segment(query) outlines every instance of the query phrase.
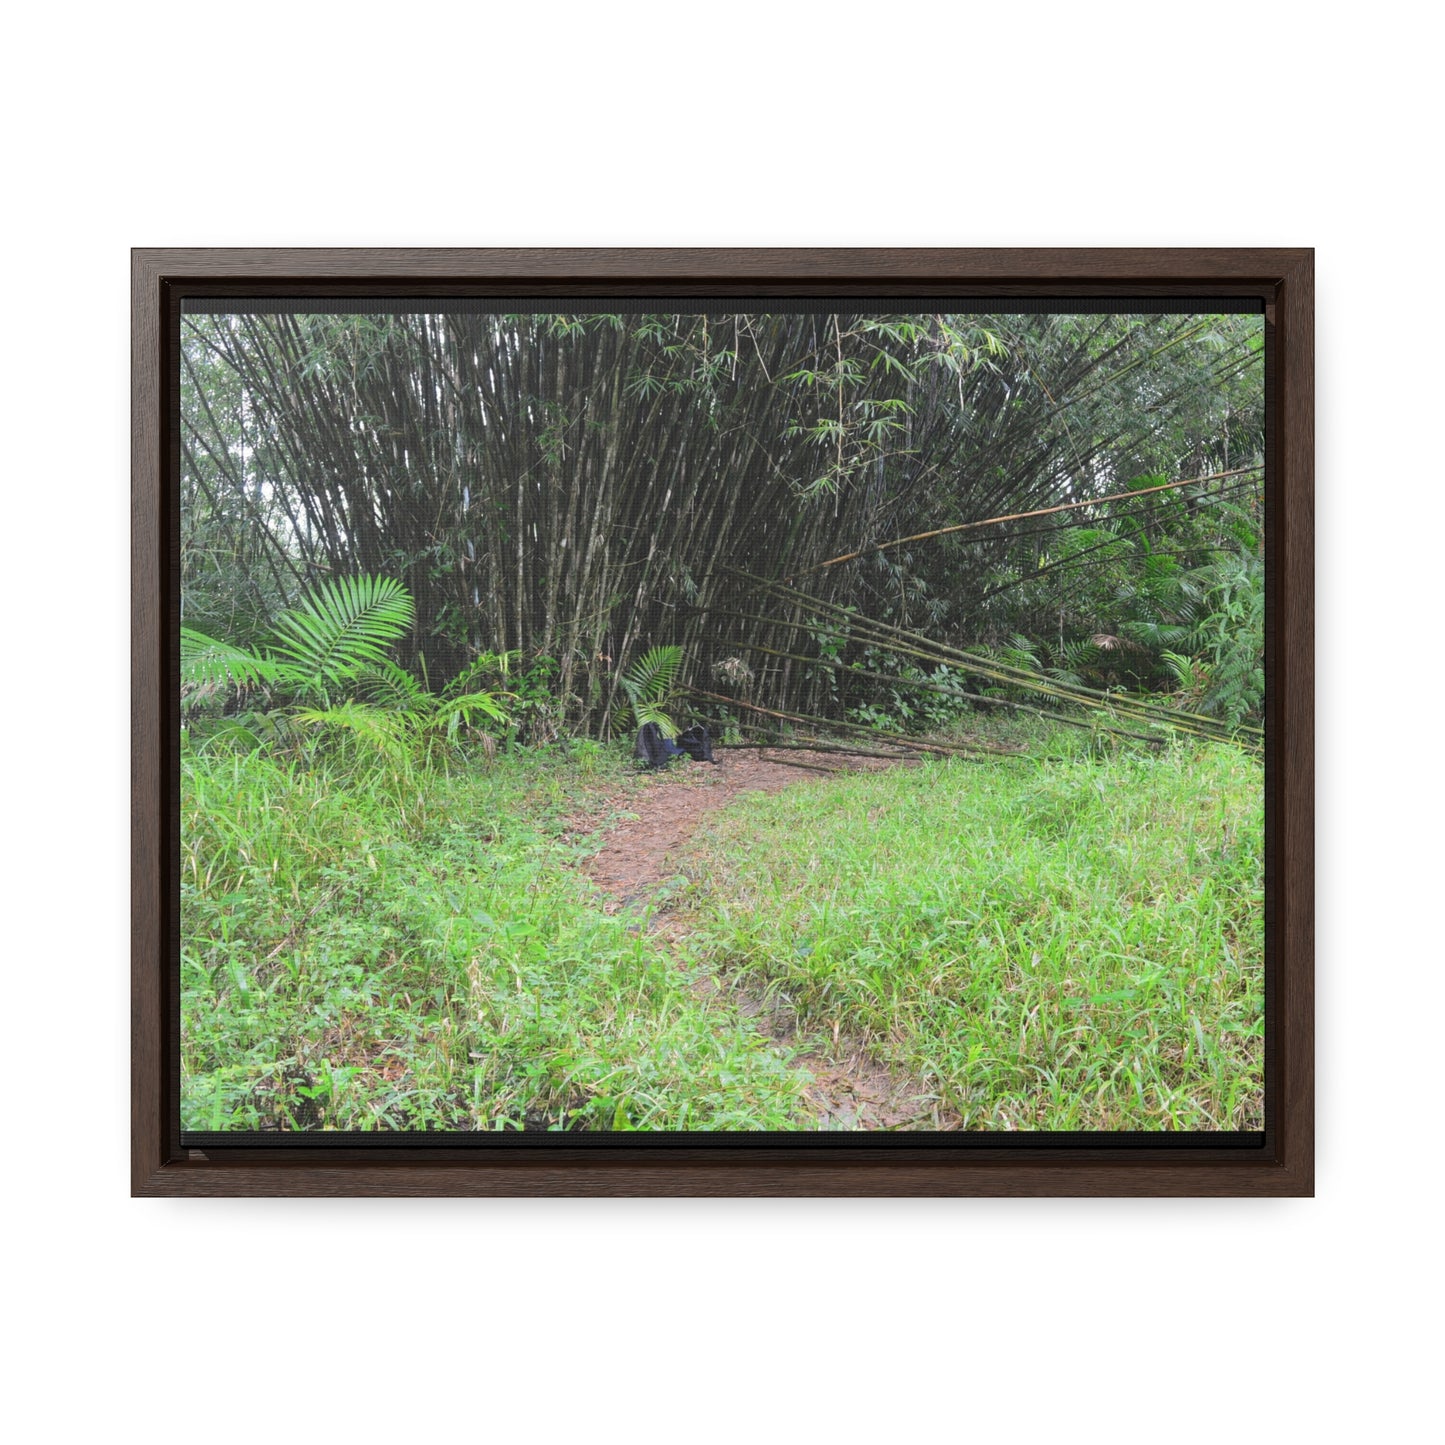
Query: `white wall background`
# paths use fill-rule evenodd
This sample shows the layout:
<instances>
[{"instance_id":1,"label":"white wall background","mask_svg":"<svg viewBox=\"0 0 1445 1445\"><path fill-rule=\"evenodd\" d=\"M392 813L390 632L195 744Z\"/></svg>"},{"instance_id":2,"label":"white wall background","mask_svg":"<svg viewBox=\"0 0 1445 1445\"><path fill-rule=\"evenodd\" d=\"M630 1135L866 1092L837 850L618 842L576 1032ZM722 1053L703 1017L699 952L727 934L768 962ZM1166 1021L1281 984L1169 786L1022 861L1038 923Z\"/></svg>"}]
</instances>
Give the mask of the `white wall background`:
<instances>
[{"instance_id":1,"label":"white wall background","mask_svg":"<svg viewBox=\"0 0 1445 1445\"><path fill-rule=\"evenodd\" d=\"M3 1093L10 1216L5 1293L16 1439L71 1441L147 1432L204 1439L1009 1439L1413 1439L1426 1430L1426 1372L1438 1367L1438 1029L1439 583L1438 308L1414 294L1437 265L1439 158L1424 8L1379 3L1338 22L1314 5L989 7L825 4L350 5L256 3L27 8L7 24L3 406L7 801ZM1293 1202L848 1201L168 1202L126 1198L127 252L130 245L329 244L1269 244L1319 248L1319 1199Z\"/></svg>"}]
</instances>

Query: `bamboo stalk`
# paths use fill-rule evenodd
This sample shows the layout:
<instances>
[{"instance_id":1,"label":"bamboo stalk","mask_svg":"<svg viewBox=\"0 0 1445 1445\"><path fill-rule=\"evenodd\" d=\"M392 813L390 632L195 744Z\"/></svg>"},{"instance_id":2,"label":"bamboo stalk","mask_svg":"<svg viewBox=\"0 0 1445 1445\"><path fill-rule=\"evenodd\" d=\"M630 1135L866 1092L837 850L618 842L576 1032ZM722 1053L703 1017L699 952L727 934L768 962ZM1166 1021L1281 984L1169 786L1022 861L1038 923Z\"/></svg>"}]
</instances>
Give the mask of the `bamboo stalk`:
<instances>
[{"instance_id":1,"label":"bamboo stalk","mask_svg":"<svg viewBox=\"0 0 1445 1445\"><path fill-rule=\"evenodd\" d=\"M894 761L907 761L920 755L912 749L888 753L870 750L843 747L818 740L805 740L798 742L762 742L727 744L714 744L714 750L749 750L808 751Z\"/></svg>"},{"instance_id":2,"label":"bamboo stalk","mask_svg":"<svg viewBox=\"0 0 1445 1445\"><path fill-rule=\"evenodd\" d=\"M1254 466L1109 495L1102 497L1033 510L1002 515L932 530L874 545L829 559L789 575L785 580L790 582L799 577L868 555L940 536L1010 521L1026 519L1171 490L1262 470Z\"/></svg>"}]
</instances>

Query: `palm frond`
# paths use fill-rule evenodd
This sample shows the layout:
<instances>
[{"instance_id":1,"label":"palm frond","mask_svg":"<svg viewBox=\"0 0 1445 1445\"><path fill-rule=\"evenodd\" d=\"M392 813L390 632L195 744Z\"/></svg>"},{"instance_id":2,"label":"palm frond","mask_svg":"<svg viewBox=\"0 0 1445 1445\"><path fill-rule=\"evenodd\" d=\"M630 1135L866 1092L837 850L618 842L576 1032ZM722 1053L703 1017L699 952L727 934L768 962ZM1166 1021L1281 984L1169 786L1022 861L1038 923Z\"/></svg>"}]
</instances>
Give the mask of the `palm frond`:
<instances>
[{"instance_id":1,"label":"palm frond","mask_svg":"<svg viewBox=\"0 0 1445 1445\"><path fill-rule=\"evenodd\" d=\"M655 646L637 660L622 681L635 710L639 704L659 703L670 692L684 652L679 645Z\"/></svg>"},{"instance_id":2,"label":"palm frond","mask_svg":"<svg viewBox=\"0 0 1445 1445\"><path fill-rule=\"evenodd\" d=\"M230 684L241 686L274 681L279 673L274 661L244 649L209 637L192 629L181 627L180 632L180 679L183 686L195 688L215 688Z\"/></svg>"},{"instance_id":3,"label":"palm frond","mask_svg":"<svg viewBox=\"0 0 1445 1445\"><path fill-rule=\"evenodd\" d=\"M657 704L642 702L638 702L633 704L634 720L639 728L649 723L655 723L666 737L675 739L679 730L670 715Z\"/></svg>"},{"instance_id":4,"label":"palm frond","mask_svg":"<svg viewBox=\"0 0 1445 1445\"><path fill-rule=\"evenodd\" d=\"M512 669L521 657L520 651L513 650L499 653L487 651L483 653L455 675L442 691L441 696L445 698L453 698L473 690L477 682L495 678L507 679Z\"/></svg>"},{"instance_id":5,"label":"palm frond","mask_svg":"<svg viewBox=\"0 0 1445 1445\"><path fill-rule=\"evenodd\" d=\"M435 719L445 722L446 735L449 742L454 741L462 725L473 726L476 714L504 723L510 720L506 711L491 693L473 693L439 702L435 710Z\"/></svg>"},{"instance_id":6,"label":"palm frond","mask_svg":"<svg viewBox=\"0 0 1445 1445\"><path fill-rule=\"evenodd\" d=\"M379 663L360 669L357 675L357 691L371 703L405 712L422 711L430 705L431 695L412 675L388 658Z\"/></svg>"},{"instance_id":7,"label":"palm frond","mask_svg":"<svg viewBox=\"0 0 1445 1445\"><path fill-rule=\"evenodd\" d=\"M326 732L337 732L350 737L367 749L380 753L394 763L405 764L409 758L410 727L406 716L400 712L349 702L335 707L297 710L291 718L298 725Z\"/></svg>"},{"instance_id":8,"label":"palm frond","mask_svg":"<svg viewBox=\"0 0 1445 1445\"><path fill-rule=\"evenodd\" d=\"M667 737L676 737L678 729L666 711L666 705L683 658L683 649L675 644L652 648L636 661L621 681L631 703L634 725L638 728L654 722Z\"/></svg>"},{"instance_id":9,"label":"palm frond","mask_svg":"<svg viewBox=\"0 0 1445 1445\"><path fill-rule=\"evenodd\" d=\"M362 576L324 580L311 590L295 608L283 613L276 623L275 651L301 668L318 684L333 682L364 665L384 661L386 650L408 630L414 618L414 606L408 590L396 579Z\"/></svg>"},{"instance_id":10,"label":"palm frond","mask_svg":"<svg viewBox=\"0 0 1445 1445\"><path fill-rule=\"evenodd\" d=\"M191 729L194 734L192 745L198 753L207 753L215 749L226 748L240 753L247 754L260 751L264 745L263 739L258 731L246 725L239 719L225 718L214 726L203 730L195 728Z\"/></svg>"}]
</instances>

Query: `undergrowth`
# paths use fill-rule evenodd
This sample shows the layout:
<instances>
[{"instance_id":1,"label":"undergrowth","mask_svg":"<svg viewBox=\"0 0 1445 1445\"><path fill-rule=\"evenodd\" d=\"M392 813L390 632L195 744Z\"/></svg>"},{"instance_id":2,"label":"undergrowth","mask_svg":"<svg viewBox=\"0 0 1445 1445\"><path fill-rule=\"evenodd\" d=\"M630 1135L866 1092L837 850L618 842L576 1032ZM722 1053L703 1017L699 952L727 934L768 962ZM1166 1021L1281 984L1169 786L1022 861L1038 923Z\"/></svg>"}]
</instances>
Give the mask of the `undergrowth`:
<instances>
[{"instance_id":1,"label":"undergrowth","mask_svg":"<svg viewBox=\"0 0 1445 1445\"><path fill-rule=\"evenodd\" d=\"M679 943L649 933L644 916L606 914L575 865L611 809L641 810L647 786L616 749L586 744L501 755L492 764L388 773L383 759L367 773L350 753L315 760L188 750L182 756L182 1098L185 1130L811 1129L796 1050L858 1040L941 1102L967 1128L985 1130L1252 1129L1262 1124L1262 782L1259 761L1227 745L1172 746L1159 754L1016 715L981 729L1027 752L984 760L940 759L744 797L706 820L680 864L694 881L671 895L691 930ZM739 1012L745 996L769 995L799 1020L797 1049L781 1047ZM578 840L576 814L591 814L592 838ZM708 974L734 987L702 987Z\"/></svg>"},{"instance_id":2,"label":"undergrowth","mask_svg":"<svg viewBox=\"0 0 1445 1445\"><path fill-rule=\"evenodd\" d=\"M631 918L607 916L598 908L560 835L563 815L600 788L620 783L615 759L518 754L484 770L418 774L404 802L378 779L370 789L324 764L308 768L260 755L187 756L183 762L182 978L183 1126L186 1130L756 1129L786 1127L802 1080L728 1007L702 1003L674 959Z\"/></svg>"}]
</instances>

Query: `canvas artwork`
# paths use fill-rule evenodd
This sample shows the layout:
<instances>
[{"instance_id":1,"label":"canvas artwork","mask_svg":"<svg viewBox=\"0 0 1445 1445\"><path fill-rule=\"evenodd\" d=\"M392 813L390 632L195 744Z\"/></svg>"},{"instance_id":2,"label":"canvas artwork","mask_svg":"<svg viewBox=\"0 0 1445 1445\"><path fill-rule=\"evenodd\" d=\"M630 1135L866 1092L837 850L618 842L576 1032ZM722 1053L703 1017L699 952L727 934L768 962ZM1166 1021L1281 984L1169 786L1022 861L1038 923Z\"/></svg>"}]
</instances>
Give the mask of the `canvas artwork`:
<instances>
[{"instance_id":1,"label":"canvas artwork","mask_svg":"<svg viewBox=\"0 0 1445 1445\"><path fill-rule=\"evenodd\" d=\"M1264 1127L1266 327L1259 301L573 301L224 298L185 300L179 331L180 1120L184 1144L296 1138L657 1136L1254 1139Z\"/></svg>"}]
</instances>

